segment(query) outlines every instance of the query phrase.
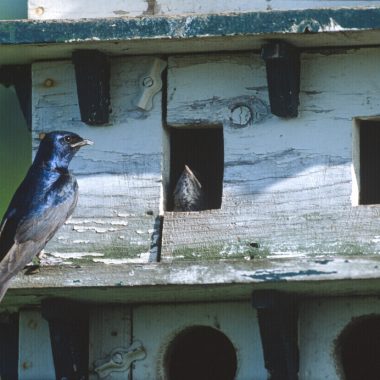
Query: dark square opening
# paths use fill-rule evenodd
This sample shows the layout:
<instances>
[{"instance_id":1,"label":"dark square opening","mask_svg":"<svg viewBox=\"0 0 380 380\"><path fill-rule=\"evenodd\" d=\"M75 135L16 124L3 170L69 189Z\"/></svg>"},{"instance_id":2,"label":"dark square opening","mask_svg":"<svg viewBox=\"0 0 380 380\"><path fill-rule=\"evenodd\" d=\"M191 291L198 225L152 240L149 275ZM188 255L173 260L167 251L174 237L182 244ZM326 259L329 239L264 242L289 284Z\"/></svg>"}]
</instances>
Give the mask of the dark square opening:
<instances>
[{"instance_id":1,"label":"dark square opening","mask_svg":"<svg viewBox=\"0 0 380 380\"><path fill-rule=\"evenodd\" d=\"M204 127L196 128L169 128L170 140L170 170L167 203L167 211L174 211L174 196L173 194L179 179L184 171L186 164L196 176L202 187L203 197L202 207L197 211L209 209L218 209L221 207L223 186L224 156L223 127L221 126L209 128Z\"/></svg>"},{"instance_id":2,"label":"dark square opening","mask_svg":"<svg viewBox=\"0 0 380 380\"><path fill-rule=\"evenodd\" d=\"M360 122L359 129L359 139L360 161L360 180L359 203L363 205L370 204L380 204L380 124L380 120L364 120Z\"/></svg>"}]
</instances>

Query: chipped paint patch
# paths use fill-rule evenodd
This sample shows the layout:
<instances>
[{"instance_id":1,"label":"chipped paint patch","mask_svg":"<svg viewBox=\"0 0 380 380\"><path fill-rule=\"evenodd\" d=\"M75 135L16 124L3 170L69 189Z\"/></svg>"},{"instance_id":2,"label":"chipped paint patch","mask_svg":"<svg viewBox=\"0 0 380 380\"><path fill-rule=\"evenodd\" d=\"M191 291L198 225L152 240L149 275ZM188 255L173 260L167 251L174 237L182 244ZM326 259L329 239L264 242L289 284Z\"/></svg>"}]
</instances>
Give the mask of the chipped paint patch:
<instances>
[{"instance_id":1,"label":"chipped paint patch","mask_svg":"<svg viewBox=\"0 0 380 380\"><path fill-rule=\"evenodd\" d=\"M129 221L103 219L95 219L97 218L91 219L86 219L72 218L74 219L69 219L66 223L66 224L71 225L82 225L91 224L110 225L114 225L127 226Z\"/></svg>"},{"instance_id":2,"label":"chipped paint patch","mask_svg":"<svg viewBox=\"0 0 380 380\"><path fill-rule=\"evenodd\" d=\"M50 255L57 258L74 258L93 257L100 257L104 256L104 253L96 252L50 252L49 255Z\"/></svg>"},{"instance_id":3,"label":"chipped paint patch","mask_svg":"<svg viewBox=\"0 0 380 380\"><path fill-rule=\"evenodd\" d=\"M133 258L97 258L93 259L94 262L106 264L132 264L145 263L147 262L149 258L150 252L142 252L139 257Z\"/></svg>"}]
</instances>

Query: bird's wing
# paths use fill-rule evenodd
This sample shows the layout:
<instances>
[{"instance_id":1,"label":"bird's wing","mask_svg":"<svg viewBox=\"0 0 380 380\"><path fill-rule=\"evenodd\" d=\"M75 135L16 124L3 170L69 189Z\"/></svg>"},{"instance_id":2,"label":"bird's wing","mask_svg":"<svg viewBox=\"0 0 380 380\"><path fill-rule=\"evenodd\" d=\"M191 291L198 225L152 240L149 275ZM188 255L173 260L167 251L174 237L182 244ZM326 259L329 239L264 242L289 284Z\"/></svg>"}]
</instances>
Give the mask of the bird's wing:
<instances>
[{"instance_id":1,"label":"bird's wing","mask_svg":"<svg viewBox=\"0 0 380 380\"><path fill-rule=\"evenodd\" d=\"M41 213L30 213L20 220L17 216L17 212L10 214L10 217L4 219L1 226L0 233L0 256L1 260L0 265L0 292L3 285L11 278L21 270L41 251L57 230L66 220L70 216L74 209L77 201L77 192L74 192L72 196L56 206L47 208Z\"/></svg>"},{"instance_id":2,"label":"bird's wing","mask_svg":"<svg viewBox=\"0 0 380 380\"><path fill-rule=\"evenodd\" d=\"M0 295L2 292L3 287L7 288L9 280L29 263L33 257L37 254L44 248L45 242L28 241L21 244L15 242L0 263Z\"/></svg>"},{"instance_id":3,"label":"bird's wing","mask_svg":"<svg viewBox=\"0 0 380 380\"><path fill-rule=\"evenodd\" d=\"M22 219L17 228L15 235L15 241L19 243L27 242L28 240L39 241L43 240L47 243L57 230L67 219L72 213L76 205L78 197L78 193L74 192L72 196L68 198L63 202L55 206L51 206L47 208L41 213L38 215L31 214Z\"/></svg>"}]
</instances>

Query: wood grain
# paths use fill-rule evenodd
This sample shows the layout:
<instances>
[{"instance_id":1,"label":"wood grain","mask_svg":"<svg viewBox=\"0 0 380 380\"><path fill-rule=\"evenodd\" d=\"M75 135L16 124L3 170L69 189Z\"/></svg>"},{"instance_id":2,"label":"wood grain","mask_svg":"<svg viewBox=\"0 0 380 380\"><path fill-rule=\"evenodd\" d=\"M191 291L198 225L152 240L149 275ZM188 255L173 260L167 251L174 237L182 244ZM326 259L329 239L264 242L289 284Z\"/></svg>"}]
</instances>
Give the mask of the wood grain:
<instances>
[{"instance_id":1,"label":"wood grain","mask_svg":"<svg viewBox=\"0 0 380 380\"><path fill-rule=\"evenodd\" d=\"M89 127L80 121L73 65L69 62L37 63L33 65L33 132L36 136L40 131L63 130L73 131L96 142L90 149L82 149L74 159L70 167L78 179L80 195L78 205L73 216L46 247L47 262L69 262L95 259L99 261L115 260L121 262L128 262L128 260L146 261L149 255L151 237L156 228L155 221L159 211L160 194L161 120L161 91L154 98L154 107L150 112L139 110L135 104L141 92L140 79L150 67L154 59L141 57L130 59L113 59L111 66L111 101L112 113L109 125L101 127ZM34 153L38 144L38 140L34 141ZM46 87L46 83L54 84Z\"/></svg>"},{"instance_id":2,"label":"wood grain","mask_svg":"<svg viewBox=\"0 0 380 380\"><path fill-rule=\"evenodd\" d=\"M367 75L374 72L374 63L379 55L377 51L364 49L348 51L341 54L302 54L300 116L296 119L282 119L272 116L269 112L259 119L252 118L240 128L234 128L225 115L241 103L235 101L240 97L256 97L261 104L269 105L264 64L258 55L251 54L211 56L193 56L171 57L169 61L168 84L168 124L178 128L198 125L207 126L207 114L210 126L219 120L223 123L225 151L223 200L221 209L194 213L165 213L162 252L163 260L217 257L239 257L250 252L253 245L264 255L363 254L380 252L379 238L380 221L378 206L352 206L352 134L354 117L375 114L380 101L376 87L377 76ZM247 101L244 105L254 116L255 108Z\"/></svg>"}]
</instances>

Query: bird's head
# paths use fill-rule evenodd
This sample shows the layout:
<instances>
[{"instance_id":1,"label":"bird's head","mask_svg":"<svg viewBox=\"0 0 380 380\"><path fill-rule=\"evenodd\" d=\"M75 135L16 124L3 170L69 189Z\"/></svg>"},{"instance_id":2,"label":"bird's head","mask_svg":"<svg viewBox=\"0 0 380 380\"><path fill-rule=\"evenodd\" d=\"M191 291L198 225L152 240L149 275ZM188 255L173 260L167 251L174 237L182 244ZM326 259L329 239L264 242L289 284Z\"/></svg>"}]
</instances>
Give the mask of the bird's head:
<instances>
[{"instance_id":1,"label":"bird's head","mask_svg":"<svg viewBox=\"0 0 380 380\"><path fill-rule=\"evenodd\" d=\"M53 131L55 132L44 133L40 133L39 137L40 141L40 145L35 160L35 162L43 164L53 168L67 168L71 160L77 151L83 146L93 144L91 140L84 139L77 134L71 132L61 131Z\"/></svg>"}]
</instances>

